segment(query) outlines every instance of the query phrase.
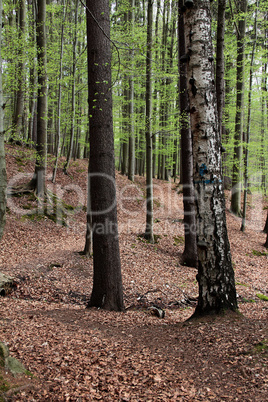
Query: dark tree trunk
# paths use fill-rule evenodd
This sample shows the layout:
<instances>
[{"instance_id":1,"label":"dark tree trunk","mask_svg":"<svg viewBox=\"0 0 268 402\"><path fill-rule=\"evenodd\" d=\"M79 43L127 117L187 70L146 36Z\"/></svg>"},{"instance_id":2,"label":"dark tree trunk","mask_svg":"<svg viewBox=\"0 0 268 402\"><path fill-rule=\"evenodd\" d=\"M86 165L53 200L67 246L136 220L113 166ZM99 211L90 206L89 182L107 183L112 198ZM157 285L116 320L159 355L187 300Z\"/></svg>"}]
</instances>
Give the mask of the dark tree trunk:
<instances>
[{"instance_id":1,"label":"dark tree trunk","mask_svg":"<svg viewBox=\"0 0 268 402\"><path fill-rule=\"evenodd\" d=\"M181 152L182 174L181 182L183 186L184 222L184 237L185 235L184 249L181 262L184 265L192 267L197 267L196 227L195 218L195 206L193 180L193 163L192 140L189 117L188 111L189 109L189 100L187 90L187 69L184 30L184 25L182 9L184 2L183 0L179 0L179 22L178 26L179 46L179 88L180 114Z\"/></svg>"},{"instance_id":2,"label":"dark tree trunk","mask_svg":"<svg viewBox=\"0 0 268 402\"><path fill-rule=\"evenodd\" d=\"M224 192L222 178L221 155L221 146L218 125L217 106L214 79L213 46L212 47L210 0L195 0L192 8L187 9L184 15L185 27L186 49L191 48L187 65L187 83L190 106L190 117L193 140L193 175L196 197L196 210L198 262L198 273L197 278L199 285L199 294L198 303L194 315L197 316L215 313L217 314L225 310L237 311L237 304L234 274L226 225Z\"/></svg>"},{"instance_id":3,"label":"dark tree trunk","mask_svg":"<svg viewBox=\"0 0 268 402\"><path fill-rule=\"evenodd\" d=\"M266 222L264 227L263 232L268 234L268 212L267 210L267 215Z\"/></svg>"},{"instance_id":4,"label":"dark tree trunk","mask_svg":"<svg viewBox=\"0 0 268 402\"><path fill-rule=\"evenodd\" d=\"M29 186L35 189L38 197L43 198L45 191L45 178L46 172L47 150L47 85L46 62L46 4L46 0L37 0L37 19L36 30L37 48L38 70L38 85L37 108L37 137L35 174Z\"/></svg>"},{"instance_id":5,"label":"dark tree trunk","mask_svg":"<svg viewBox=\"0 0 268 402\"><path fill-rule=\"evenodd\" d=\"M90 172L88 172L88 176L87 203L87 218L86 237L85 246L83 252L84 255L89 256L92 254L93 243L92 234L92 216L91 212L90 193Z\"/></svg>"},{"instance_id":6,"label":"dark tree trunk","mask_svg":"<svg viewBox=\"0 0 268 402\"><path fill-rule=\"evenodd\" d=\"M110 33L109 0L87 0L88 77L90 136L90 160L89 164L93 240L93 288L88 307L98 307L110 310L123 311L123 297L117 221L115 173L114 148L111 81L111 66Z\"/></svg>"}]
</instances>

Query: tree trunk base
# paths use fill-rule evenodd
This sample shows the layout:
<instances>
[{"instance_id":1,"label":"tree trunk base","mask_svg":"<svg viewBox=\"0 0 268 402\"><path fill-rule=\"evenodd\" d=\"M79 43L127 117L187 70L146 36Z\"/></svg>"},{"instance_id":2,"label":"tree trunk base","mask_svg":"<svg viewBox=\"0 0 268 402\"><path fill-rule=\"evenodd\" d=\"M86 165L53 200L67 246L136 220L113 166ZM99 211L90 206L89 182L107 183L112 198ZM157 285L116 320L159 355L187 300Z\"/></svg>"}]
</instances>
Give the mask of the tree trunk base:
<instances>
[{"instance_id":1,"label":"tree trunk base","mask_svg":"<svg viewBox=\"0 0 268 402\"><path fill-rule=\"evenodd\" d=\"M198 261L196 257L196 255L193 255L186 253L183 252L180 262L181 265L194 268L197 269L198 267Z\"/></svg>"},{"instance_id":2,"label":"tree trunk base","mask_svg":"<svg viewBox=\"0 0 268 402\"><path fill-rule=\"evenodd\" d=\"M205 322L214 321L220 317L221 318L227 318L235 320L236 319L241 319L243 316L243 314L237 310L234 311L230 309L223 309L219 311L213 310L204 312L199 312L195 310L195 312L185 321L188 322Z\"/></svg>"}]
</instances>

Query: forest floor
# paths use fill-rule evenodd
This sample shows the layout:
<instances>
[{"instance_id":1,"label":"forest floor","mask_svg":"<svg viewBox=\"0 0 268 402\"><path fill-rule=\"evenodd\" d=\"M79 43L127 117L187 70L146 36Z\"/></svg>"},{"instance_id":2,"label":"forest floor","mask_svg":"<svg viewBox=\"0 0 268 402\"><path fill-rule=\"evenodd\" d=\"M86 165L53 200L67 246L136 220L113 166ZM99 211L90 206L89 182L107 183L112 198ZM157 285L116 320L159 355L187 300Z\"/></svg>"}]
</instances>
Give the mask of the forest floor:
<instances>
[{"instance_id":1,"label":"forest floor","mask_svg":"<svg viewBox=\"0 0 268 402\"><path fill-rule=\"evenodd\" d=\"M8 345L11 356L19 359L32 374L21 379L16 389L1 393L3 400L26 401L241 401L268 401L268 302L259 298L261 294L268 296L268 250L263 247L265 236L262 231L265 221L267 201L255 194L249 195L247 228L244 234L240 230L241 221L227 210L228 229L236 280L240 314L231 314L194 321L185 321L193 314L198 293L195 269L180 265L180 257L183 250L183 212L182 195L177 193L175 184L154 179L155 195L155 234L159 235L158 244L149 244L139 236L145 229L145 178L136 176L134 185L117 172L118 213L123 284L126 312L120 313L85 308L92 289L92 259L81 255L85 243L86 213L87 161L81 160L71 163L68 177L59 169L55 185L51 184L52 162L49 162L47 181L49 189L65 200L68 224L64 226L37 215L27 216L37 205L30 195L8 198L7 221L0 251L0 271L15 277L17 286L9 295L1 298L0 340ZM7 146L7 169L9 184L14 185L31 178L34 168L32 153L27 148ZM165 318L161 319L151 315L148 309L153 303L165 309ZM230 195L226 193L227 209Z\"/></svg>"}]
</instances>

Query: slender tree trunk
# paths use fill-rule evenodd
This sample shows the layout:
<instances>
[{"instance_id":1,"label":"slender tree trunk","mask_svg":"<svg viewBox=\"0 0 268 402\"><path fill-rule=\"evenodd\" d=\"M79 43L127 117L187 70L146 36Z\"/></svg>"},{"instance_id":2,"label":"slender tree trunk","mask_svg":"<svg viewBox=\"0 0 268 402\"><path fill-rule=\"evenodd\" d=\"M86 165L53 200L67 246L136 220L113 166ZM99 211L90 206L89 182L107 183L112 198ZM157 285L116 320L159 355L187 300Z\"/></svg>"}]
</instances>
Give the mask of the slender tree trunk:
<instances>
[{"instance_id":1,"label":"slender tree trunk","mask_svg":"<svg viewBox=\"0 0 268 402\"><path fill-rule=\"evenodd\" d=\"M6 187L7 183L6 170L5 158L4 137L4 115L3 100L2 77L2 11L3 9L2 0L0 0L0 241L3 234L6 218Z\"/></svg>"},{"instance_id":2,"label":"slender tree trunk","mask_svg":"<svg viewBox=\"0 0 268 402\"><path fill-rule=\"evenodd\" d=\"M159 142L160 146L159 150L161 153L159 156L159 161L158 178L163 180L165 179L166 161L166 157L165 153L166 147L166 102L166 77L162 77L160 84L160 108L159 112L160 116L160 140ZM164 1L163 13L162 26L163 24L162 31L161 54L161 67L163 76L166 71L166 52L167 48L168 26L168 13L170 5L170 0Z\"/></svg>"},{"instance_id":3,"label":"slender tree trunk","mask_svg":"<svg viewBox=\"0 0 268 402\"><path fill-rule=\"evenodd\" d=\"M223 120L223 115L225 96L224 68L224 43L225 21L225 16L226 0L218 0L218 8L217 31L217 41L216 64L216 83L217 105L218 119L219 123L220 137L221 139L223 130L222 128Z\"/></svg>"},{"instance_id":4,"label":"slender tree trunk","mask_svg":"<svg viewBox=\"0 0 268 402\"><path fill-rule=\"evenodd\" d=\"M155 39L155 54L154 58L156 66L159 62L159 41L158 37L159 27L159 18L161 6L161 1L157 0L156 10L155 25L154 35ZM155 81L153 98L154 100L153 114L153 118L155 130L158 125L159 118L158 113L157 99L158 97L158 80L156 79ZM153 143L153 164L152 173L154 179L156 173L157 159L157 151L156 153L157 145L157 136L154 134L152 139Z\"/></svg>"},{"instance_id":5,"label":"slender tree trunk","mask_svg":"<svg viewBox=\"0 0 268 402\"><path fill-rule=\"evenodd\" d=\"M64 39L64 31L66 15L67 2L65 5L65 0L63 0L62 4L63 6L63 13L62 20L61 33L60 54L59 78L58 93L57 114L57 123L56 144L56 156L52 177L52 182L54 183L56 179L57 170L58 166L58 161L60 153L61 130L61 112L62 90L62 83L63 65L63 61Z\"/></svg>"},{"instance_id":6,"label":"slender tree trunk","mask_svg":"<svg viewBox=\"0 0 268 402\"><path fill-rule=\"evenodd\" d=\"M37 88L36 81L36 67L35 62L33 57L31 61L31 62L29 82L29 88L30 96L29 109L28 132L28 142L31 148L33 141L34 137L33 133L34 129L34 120L36 109L36 86ZM31 39L33 43L36 43L36 12L35 1L34 3L33 1L31 6L32 10L30 14L31 16L31 22L32 26L31 33Z\"/></svg>"},{"instance_id":7,"label":"slender tree trunk","mask_svg":"<svg viewBox=\"0 0 268 402\"><path fill-rule=\"evenodd\" d=\"M262 83L261 104L261 148L260 163L262 175L261 182L262 193L266 195L266 181L265 168L266 164L265 157L265 95L267 92L266 78L267 70L267 63L265 63L262 67Z\"/></svg>"},{"instance_id":8,"label":"slender tree trunk","mask_svg":"<svg viewBox=\"0 0 268 402\"><path fill-rule=\"evenodd\" d=\"M92 219L93 243L93 288L88 307L99 307L104 309L121 311L124 309L118 234L116 199L115 172L113 127L112 106L111 73L110 26L109 11L109 0L87 0L88 78L89 117L90 125L90 159L89 163L90 175L90 196Z\"/></svg>"},{"instance_id":9,"label":"slender tree trunk","mask_svg":"<svg viewBox=\"0 0 268 402\"><path fill-rule=\"evenodd\" d=\"M257 40L257 24L258 4L258 0L257 0L255 13L254 34L255 38L254 39L251 57L250 70L249 84L248 103L247 127L246 136L245 150L244 169L244 189L243 202L242 221L240 230L244 232L245 231L246 221L247 199L248 189L249 191L248 180L248 167L249 145L250 141L251 119L251 107L252 93L253 73L254 61L256 44Z\"/></svg>"},{"instance_id":10,"label":"slender tree trunk","mask_svg":"<svg viewBox=\"0 0 268 402\"><path fill-rule=\"evenodd\" d=\"M36 160L34 176L30 184L36 191L38 197L43 198L45 191L46 162L47 160L47 85L46 62L46 4L46 0L37 0L37 24L36 29L37 33L36 37L37 41L38 76L38 85L37 108L37 133Z\"/></svg>"},{"instance_id":11,"label":"slender tree trunk","mask_svg":"<svg viewBox=\"0 0 268 402\"><path fill-rule=\"evenodd\" d=\"M195 205L193 181L193 161L192 138L188 110L189 112L189 100L187 90L187 58L185 46L184 25L184 21L182 9L184 4L184 0L179 0L179 22L178 26L179 46L179 88L180 110L180 123L181 145L182 176L181 181L183 185L184 224L184 250L182 255L181 264L192 267L197 267L196 227L195 218Z\"/></svg>"},{"instance_id":12,"label":"slender tree trunk","mask_svg":"<svg viewBox=\"0 0 268 402\"><path fill-rule=\"evenodd\" d=\"M26 4L25 0L20 0L19 3L20 6L19 11L19 49L17 75L18 88L16 96L16 100L14 122L13 135L19 138L23 130L23 121L22 116L23 118L24 104L24 73L25 69L24 52L24 42L26 18Z\"/></svg>"},{"instance_id":13,"label":"slender tree trunk","mask_svg":"<svg viewBox=\"0 0 268 402\"><path fill-rule=\"evenodd\" d=\"M242 149L241 145L242 141L243 125L243 112L244 90L244 56L245 38L246 20L247 0L238 0L239 7L238 12L240 13L238 25L237 40L237 84L236 107L235 132L234 141L234 157L233 168L232 185L231 206L231 210L235 215L240 215L241 211L241 171Z\"/></svg>"},{"instance_id":14,"label":"slender tree trunk","mask_svg":"<svg viewBox=\"0 0 268 402\"><path fill-rule=\"evenodd\" d=\"M72 155L73 149L74 138L75 126L75 116L76 108L75 110L76 102L75 90L76 88L76 77L75 79L76 71L76 58L77 36L77 31L78 11L78 7L79 3L78 0L76 0L75 5L75 27L73 45L73 59L72 80L72 110L71 131L70 141L67 158L64 168L64 172L67 173Z\"/></svg>"},{"instance_id":15,"label":"slender tree trunk","mask_svg":"<svg viewBox=\"0 0 268 402\"><path fill-rule=\"evenodd\" d=\"M130 96L129 109L130 123L129 146L129 150L128 171L128 176L129 180L134 181L135 167L135 122L134 117L135 119L134 110L134 65L135 67L134 60L134 49L131 49L129 53L130 57L130 63L132 70L129 80L129 90ZM133 36L134 36L135 17L134 13L135 7L135 0L130 0L130 6L131 8L129 14L129 19L130 29Z\"/></svg>"},{"instance_id":16,"label":"slender tree trunk","mask_svg":"<svg viewBox=\"0 0 268 402\"><path fill-rule=\"evenodd\" d=\"M186 49L191 49L187 64L187 83L190 106L190 119L193 138L193 175L196 197L197 246L198 254L198 273L197 278L199 286L199 294L198 303L194 315L197 316L221 312L225 310L237 310L237 305L235 283L226 224L224 191L222 180L221 153L221 146L218 125L217 107L214 80L213 45L212 47L210 0L195 0L192 7L186 10L184 17L185 27Z\"/></svg>"},{"instance_id":17,"label":"slender tree trunk","mask_svg":"<svg viewBox=\"0 0 268 402\"><path fill-rule=\"evenodd\" d=\"M153 190L152 167L152 40L153 18L153 0L148 0L147 23L147 43L146 66L146 112L145 114L146 118L145 123L146 145L146 213L146 222L145 237L150 243L154 243L153 226Z\"/></svg>"},{"instance_id":18,"label":"slender tree trunk","mask_svg":"<svg viewBox=\"0 0 268 402\"><path fill-rule=\"evenodd\" d=\"M129 97L129 91L127 87L126 86L124 87L123 96L124 103L122 106L122 119L123 117L122 126L122 135L123 133L122 142L122 153L121 168L121 172L122 176L127 174L128 158L128 150L129 124L129 107L128 103ZM124 82L126 83L127 79L126 75L124 75Z\"/></svg>"}]
</instances>

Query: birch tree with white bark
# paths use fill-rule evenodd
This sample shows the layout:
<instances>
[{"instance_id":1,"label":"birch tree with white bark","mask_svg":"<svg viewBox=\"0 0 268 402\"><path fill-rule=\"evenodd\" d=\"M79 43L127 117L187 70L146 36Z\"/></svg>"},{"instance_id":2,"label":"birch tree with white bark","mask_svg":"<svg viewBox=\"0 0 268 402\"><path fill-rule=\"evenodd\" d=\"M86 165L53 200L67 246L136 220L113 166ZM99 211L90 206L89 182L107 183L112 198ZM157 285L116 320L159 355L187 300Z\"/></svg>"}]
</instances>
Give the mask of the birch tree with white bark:
<instances>
[{"instance_id":1,"label":"birch tree with white bark","mask_svg":"<svg viewBox=\"0 0 268 402\"><path fill-rule=\"evenodd\" d=\"M185 34L187 57L187 85L190 107L190 120L193 142L193 174L196 202L196 214L198 261L198 273L197 278L199 285L199 293L198 304L194 315L197 316L221 312L225 310L237 310L236 290L226 223L224 191L222 176L220 131L218 122L214 73L214 63L211 30L210 0L196 0L185 2L186 10L184 14Z\"/></svg>"},{"instance_id":2,"label":"birch tree with white bark","mask_svg":"<svg viewBox=\"0 0 268 402\"><path fill-rule=\"evenodd\" d=\"M0 0L0 239L1 239L3 232L5 224L6 216L6 169L5 160L4 137L4 130L3 121L4 119L3 104L2 77L2 52L1 54L2 45L1 47L2 41L2 0Z\"/></svg>"}]
</instances>

